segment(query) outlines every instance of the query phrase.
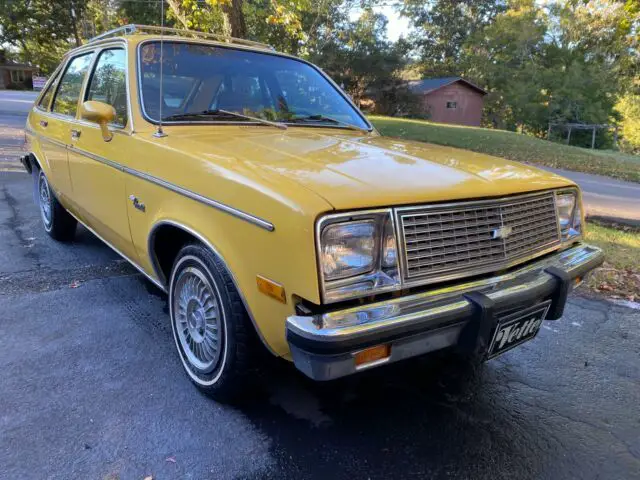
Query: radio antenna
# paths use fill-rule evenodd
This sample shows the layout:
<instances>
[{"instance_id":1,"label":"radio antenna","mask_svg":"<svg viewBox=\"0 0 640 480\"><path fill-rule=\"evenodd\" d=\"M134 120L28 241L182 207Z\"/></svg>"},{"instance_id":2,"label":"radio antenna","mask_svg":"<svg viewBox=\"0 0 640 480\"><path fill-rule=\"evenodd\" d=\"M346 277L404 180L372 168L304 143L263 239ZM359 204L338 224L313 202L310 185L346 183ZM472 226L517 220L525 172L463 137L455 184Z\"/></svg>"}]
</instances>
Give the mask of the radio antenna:
<instances>
[{"instance_id":1,"label":"radio antenna","mask_svg":"<svg viewBox=\"0 0 640 480\"><path fill-rule=\"evenodd\" d=\"M162 127L163 111L163 106L164 102L163 95L163 65L164 61L163 50L164 23L165 19L164 8L164 4L165 0L160 0L161 6L161 19L160 42L160 75L159 98L159 120L157 129L153 136L159 138L167 136L164 132Z\"/></svg>"}]
</instances>

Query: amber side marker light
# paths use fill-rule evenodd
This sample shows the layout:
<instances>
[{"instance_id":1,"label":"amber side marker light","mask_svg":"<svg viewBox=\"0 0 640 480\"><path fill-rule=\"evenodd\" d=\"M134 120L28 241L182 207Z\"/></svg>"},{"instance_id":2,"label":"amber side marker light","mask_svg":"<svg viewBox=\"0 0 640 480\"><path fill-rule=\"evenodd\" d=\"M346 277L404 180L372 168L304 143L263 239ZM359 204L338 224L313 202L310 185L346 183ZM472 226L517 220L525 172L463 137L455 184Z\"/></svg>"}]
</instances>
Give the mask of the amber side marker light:
<instances>
[{"instance_id":1,"label":"amber side marker light","mask_svg":"<svg viewBox=\"0 0 640 480\"><path fill-rule=\"evenodd\" d=\"M358 368L362 368L370 366L374 364L382 363L386 361L390 358L391 348L391 344L384 344L365 349L354 354L355 366Z\"/></svg>"},{"instance_id":2,"label":"amber side marker light","mask_svg":"<svg viewBox=\"0 0 640 480\"><path fill-rule=\"evenodd\" d=\"M257 281L258 290L263 293L272 298L282 303L286 304L286 299L285 290L283 286L264 277L258 275L256 279Z\"/></svg>"}]
</instances>

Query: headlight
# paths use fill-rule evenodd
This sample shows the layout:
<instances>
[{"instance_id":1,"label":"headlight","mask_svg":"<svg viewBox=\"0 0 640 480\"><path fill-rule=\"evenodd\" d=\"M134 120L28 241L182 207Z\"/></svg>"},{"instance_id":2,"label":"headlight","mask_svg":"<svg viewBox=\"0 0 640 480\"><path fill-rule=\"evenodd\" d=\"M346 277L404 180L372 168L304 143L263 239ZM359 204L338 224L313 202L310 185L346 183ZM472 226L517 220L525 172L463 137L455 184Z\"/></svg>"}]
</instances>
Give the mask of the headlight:
<instances>
[{"instance_id":1,"label":"headlight","mask_svg":"<svg viewBox=\"0 0 640 480\"><path fill-rule=\"evenodd\" d=\"M321 243L322 247L321 258L322 267L325 280L334 280L372 271L374 263L375 237L376 224L374 220L366 220L368 221L329 225L321 232Z\"/></svg>"},{"instance_id":2,"label":"headlight","mask_svg":"<svg viewBox=\"0 0 640 480\"><path fill-rule=\"evenodd\" d=\"M581 235L582 231L582 217L580 201L576 191L556 192L556 206L558 218L560 226L562 241L567 241L572 239Z\"/></svg>"},{"instance_id":3,"label":"headlight","mask_svg":"<svg viewBox=\"0 0 640 480\"><path fill-rule=\"evenodd\" d=\"M331 302L395 289L400 287L395 231L391 210L379 210L361 213L330 215L323 218L318 222L318 247L321 279L324 301Z\"/></svg>"}]
</instances>

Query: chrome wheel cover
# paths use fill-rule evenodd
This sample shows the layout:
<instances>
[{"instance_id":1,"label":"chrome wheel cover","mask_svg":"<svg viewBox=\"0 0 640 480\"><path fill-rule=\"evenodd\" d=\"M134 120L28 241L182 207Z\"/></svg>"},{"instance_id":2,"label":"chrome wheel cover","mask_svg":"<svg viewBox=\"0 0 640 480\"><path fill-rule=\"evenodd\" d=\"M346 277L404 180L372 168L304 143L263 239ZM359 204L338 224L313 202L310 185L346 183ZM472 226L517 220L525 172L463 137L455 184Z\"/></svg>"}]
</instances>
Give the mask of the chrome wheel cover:
<instances>
[{"instance_id":1,"label":"chrome wheel cover","mask_svg":"<svg viewBox=\"0 0 640 480\"><path fill-rule=\"evenodd\" d=\"M51 195L47 179L43 172L40 172L38 183L39 201L40 211L43 222L46 228L50 228L52 222L51 203Z\"/></svg>"},{"instance_id":2,"label":"chrome wheel cover","mask_svg":"<svg viewBox=\"0 0 640 480\"><path fill-rule=\"evenodd\" d=\"M207 277L199 268L188 267L181 271L175 281L173 297L173 327L185 358L196 373L206 374L212 372L218 365L222 349L222 324L220 304L215 291Z\"/></svg>"}]
</instances>

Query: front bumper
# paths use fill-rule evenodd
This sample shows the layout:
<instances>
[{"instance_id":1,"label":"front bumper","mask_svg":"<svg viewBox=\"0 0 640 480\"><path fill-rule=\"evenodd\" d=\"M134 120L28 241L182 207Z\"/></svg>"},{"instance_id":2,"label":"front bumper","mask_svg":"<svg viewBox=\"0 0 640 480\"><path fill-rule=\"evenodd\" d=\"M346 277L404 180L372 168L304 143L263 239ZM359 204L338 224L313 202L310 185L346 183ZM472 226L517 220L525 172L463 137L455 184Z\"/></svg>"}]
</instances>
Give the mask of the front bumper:
<instances>
[{"instance_id":1,"label":"front bumper","mask_svg":"<svg viewBox=\"0 0 640 480\"><path fill-rule=\"evenodd\" d=\"M456 346L465 351L482 355L486 353L498 317L548 299L552 302L546 319L555 320L562 316L568 293L591 271L603 263L604 257L600 248L580 243L568 249L506 273L496 276L421 293L317 315L288 317L286 324L287 337L295 366L308 376L316 380L329 380L352 374L358 371L385 363L389 363L449 347ZM383 344L390 345L390 354L386 358L356 366L355 355L366 348Z\"/></svg>"}]
</instances>

